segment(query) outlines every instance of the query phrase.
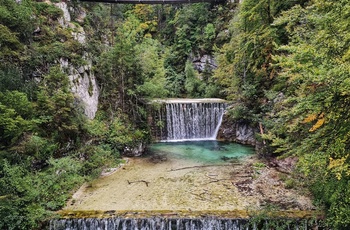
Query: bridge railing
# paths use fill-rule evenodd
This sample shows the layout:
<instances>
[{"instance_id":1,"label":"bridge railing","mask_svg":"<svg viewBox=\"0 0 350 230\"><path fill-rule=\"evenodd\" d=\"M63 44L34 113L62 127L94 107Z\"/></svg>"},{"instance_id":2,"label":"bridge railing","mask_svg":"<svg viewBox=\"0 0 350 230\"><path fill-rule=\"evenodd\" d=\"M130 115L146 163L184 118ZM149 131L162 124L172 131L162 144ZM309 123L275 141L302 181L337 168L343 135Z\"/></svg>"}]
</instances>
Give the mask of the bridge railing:
<instances>
[{"instance_id":1,"label":"bridge railing","mask_svg":"<svg viewBox=\"0 0 350 230\"><path fill-rule=\"evenodd\" d=\"M79 1L86 2L94 2L109 3L128 4L172 4L191 3L212 2L216 3L214 2L220 3L226 1L224 0L81 0Z\"/></svg>"}]
</instances>

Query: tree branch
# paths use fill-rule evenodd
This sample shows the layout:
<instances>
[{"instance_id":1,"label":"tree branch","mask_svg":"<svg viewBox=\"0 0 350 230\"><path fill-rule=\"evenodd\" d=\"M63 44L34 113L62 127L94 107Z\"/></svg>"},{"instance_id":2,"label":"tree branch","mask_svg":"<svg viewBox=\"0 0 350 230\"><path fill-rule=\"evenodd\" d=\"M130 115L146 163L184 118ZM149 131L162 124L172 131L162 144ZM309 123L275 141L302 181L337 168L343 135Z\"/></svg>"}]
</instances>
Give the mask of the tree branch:
<instances>
[{"instance_id":1,"label":"tree branch","mask_svg":"<svg viewBox=\"0 0 350 230\"><path fill-rule=\"evenodd\" d=\"M147 188L148 186L148 185L150 182L144 180L132 181L127 180L127 181L129 185L133 183L138 183L142 182L146 184Z\"/></svg>"}]
</instances>

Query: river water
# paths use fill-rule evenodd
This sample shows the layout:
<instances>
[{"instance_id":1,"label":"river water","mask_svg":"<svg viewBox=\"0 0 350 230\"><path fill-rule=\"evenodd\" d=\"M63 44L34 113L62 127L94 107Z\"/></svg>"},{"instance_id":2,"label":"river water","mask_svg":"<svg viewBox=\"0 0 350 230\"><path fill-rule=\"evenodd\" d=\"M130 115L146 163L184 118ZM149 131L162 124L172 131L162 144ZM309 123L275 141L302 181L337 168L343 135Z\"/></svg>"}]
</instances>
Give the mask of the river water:
<instances>
[{"instance_id":1,"label":"river water","mask_svg":"<svg viewBox=\"0 0 350 230\"><path fill-rule=\"evenodd\" d=\"M186 142L166 142L156 143L149 146L149 149L152 154L162 154L169 158L176 159L184 159L191 162L196 162L200 164L219 164L225 162L232 162L243 158L249 156L251 156L254 152L253 148L243 145L236 143L229 142L209 141L188 141Z\"/></svg>"},{"instance_id":2,"label":"river water","mask_svg":"<svg viewBox=\"0 0 350 230\"><path fill-rule=\"evenodd\" d=\"M64 216L72 217L76 214L80 218L52 220L50 229L55 230L103 229L107 230L114 229L133 230L137 229L150 230L198 230L261 229L259 228L247 228L247 212L260 210L268 198L269 202L294 200L293 205L287 208L293 208L298 212L300 206L308 210L312 202L306 197L302 196L295 191L285 189L276 171L267 167L257 168L253 165L261 165L252 148L238 144L213 141L191 142L157 143L149 146L148 154L142 157L128 159L127 163L111 174L100 178L80 188L74 195L62 212ZM286 229L300 229L300 222L291 222L287 222Z\"/></svg>"}]
</instances>

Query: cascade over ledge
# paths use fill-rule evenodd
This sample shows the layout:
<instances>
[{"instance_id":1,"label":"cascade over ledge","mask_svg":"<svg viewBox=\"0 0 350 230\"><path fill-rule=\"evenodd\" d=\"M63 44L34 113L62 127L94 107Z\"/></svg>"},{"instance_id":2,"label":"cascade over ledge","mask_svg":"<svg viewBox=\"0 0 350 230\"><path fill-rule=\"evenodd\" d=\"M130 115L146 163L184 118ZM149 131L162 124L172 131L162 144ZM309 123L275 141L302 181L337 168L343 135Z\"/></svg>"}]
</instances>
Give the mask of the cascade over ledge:
<instances>
[{"instance_id":1,"label":"cascade over ledge","mask_svg":"<svg viewBox=\"0 0 350 230\"><path fill-rule=\"evenodd\" d=\"M175 98L169 98L167 99L156 99L151 101L150 111L148 119L148 122L151 128L152 137L159 141L175 142L180 141L216 140L217 133L221 124L223 114L224 114L227 104L225 100L216 98L191 99Z\"/></svg>"}]
</instances>

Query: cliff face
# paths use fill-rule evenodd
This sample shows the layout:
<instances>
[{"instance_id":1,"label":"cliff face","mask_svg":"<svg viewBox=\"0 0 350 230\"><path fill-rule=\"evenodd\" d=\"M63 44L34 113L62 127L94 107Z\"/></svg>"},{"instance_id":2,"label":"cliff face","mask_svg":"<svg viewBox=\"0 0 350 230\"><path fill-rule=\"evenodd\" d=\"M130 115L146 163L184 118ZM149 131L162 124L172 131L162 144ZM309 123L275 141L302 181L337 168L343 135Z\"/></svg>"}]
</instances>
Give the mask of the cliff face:
<instances>
[{"instance_id":1,"label":"cliff face","mask_svg":"<svg viewBox=\"0 0 350 230\"><path fill-rule=\"evenodd\" d=\"M67 58L60 58L60 64L63 70L68 74L71 84L71 89L80 105L83 105L85 115L90 119L94 118L98 108L99 90L95 75L92 70L92 62L90 56L91 54L84 52L82 58L85 63L77 67L71 63ZM74 6L79 8L69 7L66 2L55 3L55 5L62 10L63 16L59 20L61 26L65 28L69 28L74 39L78 42L84 47L86 44L86 34L83 27L80 26L79 23L72 23L72 13L76 13L76 21L82 22L86 16L85 10L78 6Z\"/></svg>"},{"instance_id":2,"label":"cliff face","mask_svg":"<svg viewBox=\"0 0 350 230\"><path fill-rule=\"evenodd\" d=\"M228 118L226 114L225 114L220 128L218 134L217 139L221 140L225 140L232 141L244 144L247 144L255 146L258 144L256 139L254 134L258 131L252 127L248 123L244 122L239 122L233 121Z\"/></svg>"},{"instance_id":3,"label":"cliff face","mask_svg":"<svg viewBox=\"0 0 350 230\"><path fill-rule=\"evenodd\" d=\"M196 55L198 56L191 55L190 58L192 62L195 69L201 73L205 71L211 71L217 68L217 64L215 58L211 55L206 54L202 55Z\"/></svg>"}]
</instances>

